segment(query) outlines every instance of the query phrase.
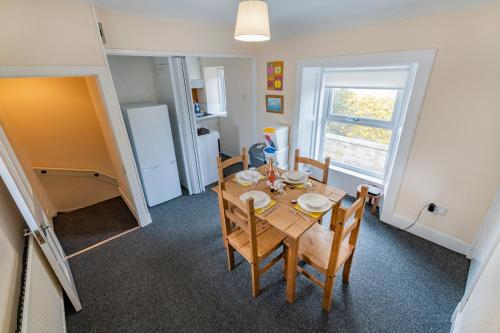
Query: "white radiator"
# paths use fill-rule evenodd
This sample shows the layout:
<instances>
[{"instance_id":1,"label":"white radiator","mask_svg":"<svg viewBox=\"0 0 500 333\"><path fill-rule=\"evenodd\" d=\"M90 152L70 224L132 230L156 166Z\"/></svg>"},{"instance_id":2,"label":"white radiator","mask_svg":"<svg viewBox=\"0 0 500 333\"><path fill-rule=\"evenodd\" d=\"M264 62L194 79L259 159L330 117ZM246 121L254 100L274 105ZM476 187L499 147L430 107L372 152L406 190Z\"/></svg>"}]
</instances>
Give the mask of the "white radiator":
<instances>
[{"instance_id":1,"label":"white radiator","mask_svg":"<svg viewBox=\"0 0 500 333\"><path fill-rule=\"evenodd\" d=\"M28 236L28 240L25 273L24 297L22 301L21 323L20 332L27 333L53 333L66 332L66 326L63 295L62 289L59 283L55 277L38 244L32 236Z\"/></svg>"}]
</instances>

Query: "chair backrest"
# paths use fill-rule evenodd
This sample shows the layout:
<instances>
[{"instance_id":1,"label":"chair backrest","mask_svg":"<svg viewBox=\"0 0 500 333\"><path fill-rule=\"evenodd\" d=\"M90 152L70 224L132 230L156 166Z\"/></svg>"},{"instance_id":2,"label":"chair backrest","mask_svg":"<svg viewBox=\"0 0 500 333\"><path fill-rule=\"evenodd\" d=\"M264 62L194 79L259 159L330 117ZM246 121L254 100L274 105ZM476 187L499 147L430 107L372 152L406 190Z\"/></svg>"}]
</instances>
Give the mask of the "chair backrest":
<instances>
[{"instance_id":1,"label":"chair backrest","mask_svg":"<svg viewBox=\"0 0 500 333\"><path fill-rule=\"evenodd\" d=\"M349 237L349 244L354 250L356 244L364 211L365 204L369 188L363 185L355 202L349 208L339 208L336 215L332 213L332 218L331 222L335 225L334 237L331 250L328 268L328 273L332 273L335 271L341 252L342 244L347 237Z\"/></svg>"},{"instance_id":2,"label":"chair backrest","mask_svg":"<svg viewBox=\"0 0 500 333\"><path fill-rule=\"evenodd\" d=\"M296 148L295 153L294 166L294 170L298 170L299 166L299 162L300 163L312 166L322 170L323 174L322 179L320 180L313 177L310 177L324 184L327 184L328 180L330 160L330 156L326 158L324 163L310 158L300 156L300 150Z\"/></svg>"},{"instance_id":3,"label":"chair backrest","mask_svg":"<svg viewBox=\"0 0 500 333\"><path fill-rule=\"evenodd\" d=\"M253 198L248 199L246 202L242 202L239 198L235 197L226 190L226 182L223 180L219 182L219 194L223 207L222 211L223 213L225 233L226 235L230 235L234 230L229 226L232 222L243 231L248 234L248 236L251 248L251 258L252 262L258 260L257 243L257 236L255 211Z\"/></svg>"},{"instance_id":4,"label":"chair backrest","mask_svg":"<svg viewBox=\"0 0 500 333\"><path fill-rule=\"evenodd\" d=\"M248 169L248 159L247 148L243 146L242 150L242 154L237 156L235 156L227 160L223 161L222 160L220 156L217 157L218 169L219 180L223 180L225 178L224 175L223 170L237 163L243 163L244 170Z\"/></svg>"}]
</instances>

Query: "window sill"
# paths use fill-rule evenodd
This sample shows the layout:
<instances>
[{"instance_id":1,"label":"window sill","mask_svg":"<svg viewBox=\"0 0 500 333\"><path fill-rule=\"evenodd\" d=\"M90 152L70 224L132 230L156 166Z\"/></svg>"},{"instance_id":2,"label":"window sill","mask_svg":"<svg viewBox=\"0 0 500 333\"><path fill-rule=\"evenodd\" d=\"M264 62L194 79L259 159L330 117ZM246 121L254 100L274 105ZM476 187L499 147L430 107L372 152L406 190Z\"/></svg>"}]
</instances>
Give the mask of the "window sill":
<instances>
[{"instance_id":1,"label":"window sill","mask_svg":"<svg viewBox=\"0 0 500 333\"><path fill-rule=\"evenodd\" d=\"M365 181L374 185L376 185L383 186L384 184L383 180L380 179L375 177L364 174L359 172L344 168L334 165L330 165L329 168L331 170L345 174L354 177L361 179Z\"/></svg>"}]
</instances>

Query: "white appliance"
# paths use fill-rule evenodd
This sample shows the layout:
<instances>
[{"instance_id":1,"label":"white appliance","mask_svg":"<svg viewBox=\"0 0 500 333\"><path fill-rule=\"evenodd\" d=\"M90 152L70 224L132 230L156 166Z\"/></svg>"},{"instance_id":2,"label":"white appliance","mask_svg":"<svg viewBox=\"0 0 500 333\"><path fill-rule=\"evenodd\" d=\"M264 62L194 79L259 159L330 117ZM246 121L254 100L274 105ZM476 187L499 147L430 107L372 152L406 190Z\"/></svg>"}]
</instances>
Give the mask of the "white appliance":
<instances>
[{"instance_id":1,"label":"white appliance","mask_svg":"<svg viewBox=\"0 0 500 333\"><path fill-rule=\"evenodd\" d=\"M218 181L218 173L217 158L219 155L219 132L213 130L209 130L207 134L198 135L198 144L200 159L200 163L202 178L204 186L212 184Z\"/></svg>"},{"instance_id":2,"label":"white appliance","mask_svg":"<svg viewBox=\"0 0 500 333\"><path fill-rule=\"evenodd\" d=\"M122 105L122 110L131 142L147 202L148 206L151 207L179 196L182 194L180 184L175 152L167 106L165 105L141 104Z\"/></svg>"}]
</instances>

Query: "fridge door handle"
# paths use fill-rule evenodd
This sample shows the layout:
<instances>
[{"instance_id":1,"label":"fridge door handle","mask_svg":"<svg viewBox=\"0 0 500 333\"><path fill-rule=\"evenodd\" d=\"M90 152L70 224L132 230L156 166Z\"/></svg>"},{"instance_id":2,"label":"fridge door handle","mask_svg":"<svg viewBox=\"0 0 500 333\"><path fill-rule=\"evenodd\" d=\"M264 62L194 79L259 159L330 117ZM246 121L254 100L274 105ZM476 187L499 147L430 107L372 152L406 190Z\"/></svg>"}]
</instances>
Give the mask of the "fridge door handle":
<instances>
[{"instance_id":1,"label":"fridge door handle","mask_svg":"<svg viewBox=\"0 0 500 333\"><path fill-rule=\"evenodd\" d=\"M154 166L142 169L140 169L144 172L148 172L156 169L160 167L160 165L154 165Z\"/></svg>"}]
</instances>

